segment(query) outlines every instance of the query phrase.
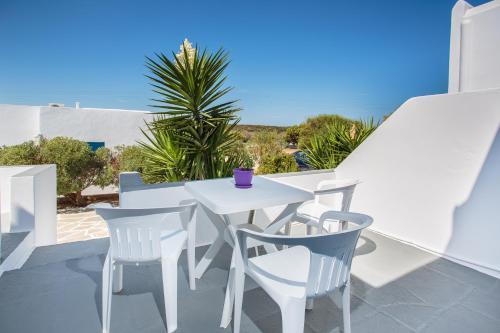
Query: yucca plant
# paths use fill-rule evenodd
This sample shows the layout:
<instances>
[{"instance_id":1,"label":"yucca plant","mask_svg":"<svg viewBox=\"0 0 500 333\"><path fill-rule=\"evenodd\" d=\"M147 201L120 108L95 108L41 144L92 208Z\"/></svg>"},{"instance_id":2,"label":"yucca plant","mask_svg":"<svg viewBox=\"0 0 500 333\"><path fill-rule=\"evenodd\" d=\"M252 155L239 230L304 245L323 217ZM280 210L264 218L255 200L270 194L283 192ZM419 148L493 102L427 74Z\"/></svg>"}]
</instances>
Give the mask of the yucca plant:
<instances>
[{"instance_id":1,"label":"yucca plant","mask_svg":"<svg viewBox=\"0 0 500 333\"><path fill-rule=\"evenodd\" d=\"M150 163L156 163L158 172L163 168L167 168L169 164L164 162L166 158L165 145L175 146L176 151L182 155L182 162L177 165L183 168L183 173L175 172L175 178L180 177L187 179L201 179L222 177L231 175L231 170L243 162L238 154L235 155L232 148L237 142L235 127L240 118L235 114L240 111L235 100L225 100L226 96L233 88L224 86L226 79L224 73L229 63L227 54L222 48L212 54L205 49L201 53L185 39L179 54L172 53L172 59L161 53L156 55L156 59L147 57L146 65L152 74L147 76L159 97L154 99L154 107L162 109L161 115L149 124L150 135L147 137L149 142L141 144L149 153Z\"/></svg>"},{"instance_id":2,"label":"yucca plant","mask_svg":"<svg viewBox=\"0 0 500 333\"><path fill-rule=\"evenodd\" d=\"M153 127L147 123L147 131L142 130L148 142L139 142L142 152L145 158L145 165L143 169L143 177L148 182L158 182L181 181L187 178L186 165L186 157L185 150L180 147L173 139L171 133L167 131Z\"/></svg>"},{"instance_id":3,"label":"yucca plant","mask_svg":"<svg viewBox=\"0 0 500 333\"><path fill-rule=\"evenodd\" d=\"M362 120L351 124L340 122L334 123L327 126L325 131L312 137L309 143L305 146L303 151L306 156L307 162L313 169L327 169L334 168L339 164L353 151L377 128L378 124L372 119L366 121Z\"/></svg>"}]
</instances>

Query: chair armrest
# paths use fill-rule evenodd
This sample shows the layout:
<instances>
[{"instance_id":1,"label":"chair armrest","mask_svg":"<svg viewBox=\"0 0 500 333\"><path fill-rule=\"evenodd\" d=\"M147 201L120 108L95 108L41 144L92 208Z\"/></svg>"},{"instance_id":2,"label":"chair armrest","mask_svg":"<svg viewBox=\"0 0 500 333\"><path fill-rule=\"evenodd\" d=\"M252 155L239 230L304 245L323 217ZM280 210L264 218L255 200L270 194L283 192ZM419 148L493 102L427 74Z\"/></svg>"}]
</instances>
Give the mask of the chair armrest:
<instances>
[{"instance_id":1,"label":"chair armrest","mask_svg":"<svg viewBox=\"0 0 500 333\"><path fill-rule=\"evenodd\" d=\"M343 192L347 190L352 190L361 182L357 179L333 179L331 180L324 180L319 182L315 191L314 192L316 195Z\"/></svg>"}]
</instances>

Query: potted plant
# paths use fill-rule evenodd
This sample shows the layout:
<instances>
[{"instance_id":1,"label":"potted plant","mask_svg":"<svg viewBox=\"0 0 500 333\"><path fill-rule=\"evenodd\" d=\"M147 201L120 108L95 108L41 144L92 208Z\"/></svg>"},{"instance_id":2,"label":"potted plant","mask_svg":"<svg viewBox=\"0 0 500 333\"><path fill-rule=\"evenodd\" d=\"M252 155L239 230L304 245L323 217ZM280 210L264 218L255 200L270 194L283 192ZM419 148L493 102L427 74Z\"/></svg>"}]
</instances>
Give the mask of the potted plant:
<instances>
[{"instance_id":1,"label":"potted plant","mask_svg":"<svg viewBox=\"0 0 500 333\"><path fill-rule=\"evenodd\" d=\"M252 187L252 179L254 171L252 167L252 161L245 161L240 167L233 169L233 173L235 184L236 187L241 188L248 188Z\"/></svg>"}]
</instances>

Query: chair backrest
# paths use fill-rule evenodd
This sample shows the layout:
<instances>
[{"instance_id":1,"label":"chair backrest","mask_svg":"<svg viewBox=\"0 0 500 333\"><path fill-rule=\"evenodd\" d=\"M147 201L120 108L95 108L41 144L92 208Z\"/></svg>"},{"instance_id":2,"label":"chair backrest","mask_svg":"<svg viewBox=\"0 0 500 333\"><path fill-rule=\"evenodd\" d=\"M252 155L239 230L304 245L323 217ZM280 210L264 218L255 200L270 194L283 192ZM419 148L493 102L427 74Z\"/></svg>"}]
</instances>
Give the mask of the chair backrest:
<instances>
[{"instance_id":1,"label":"chair backrest","mask_svg":"<svg viewBox=\"0 0 500 333\"><path fill-rule=\"evenodd\" d=\"M352 198L356 186L361 182L356 179L334 179L332 180L324 180L318 183L315 193L315 202L320 204L320 200L327 195L336 194L341 194L342 196L340 211L347 212L349 211Z\"/></svg>"},{"instance_id":2,"label":"chair backrest","mask_svg":"<svg viewBox=\"0 0 500 333\"><path fill-rule=\"evenodd\" d=\"M170 223L173 220L189 220L192 218L196 204L192 202L182 206L158 208L128 208L96 207L96 213L102 217L107 224L110 236L111 257L115 260L133 262L139 262L156 260L160 258L160 237L165 231L172 230L172 234L181 229L174 224Z\"/></svg>"},{"instance_id":3,"label":"chair backrest","mask_svg":"<svg viewBox=\"0 0 500 333\"><path fill-rule=\"evenodd\" d=\"M237 237L237 243L240 248L240 252L244 265L248 264L247 257L246 238L250 237L262 242L292 246L305 246L311 251L310 264L310 269L307 284L307 296L319 296L332 291L337 288L344 286L349 279L352 260L358 239L362 230L370 225L373 221L371 217L363 214L355 213L333 211L329 211L322 214L320 218L321 223L329 219L347 221L349 226L347 229L334 233L303 236L273 235L261 233L244 229L235 230Z\"/></svg>"}]
</instances>

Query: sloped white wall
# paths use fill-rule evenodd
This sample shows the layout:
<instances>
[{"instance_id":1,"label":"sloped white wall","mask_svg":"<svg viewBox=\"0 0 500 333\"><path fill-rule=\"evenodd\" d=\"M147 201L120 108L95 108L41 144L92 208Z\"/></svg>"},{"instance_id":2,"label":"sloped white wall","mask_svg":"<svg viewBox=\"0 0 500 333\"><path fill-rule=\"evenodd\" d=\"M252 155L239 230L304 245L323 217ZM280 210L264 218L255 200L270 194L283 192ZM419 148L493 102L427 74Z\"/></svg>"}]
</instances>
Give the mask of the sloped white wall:
<instances>
[{"instance_id":1,"label":"sloped white wall","mask_svg":"<svg viewBox=\"0 0 500 333\"><path fill-rule=\"evenodd\" d=\"M500 276L500 133L500 89L486 91L419 97L408 100L335 170L337 178L360 178L363 183L358 186L354 195L351 210L369 214L375 219L371 229L449 257L469 266L496 276Z\"/></svg>"}]
</instances>

